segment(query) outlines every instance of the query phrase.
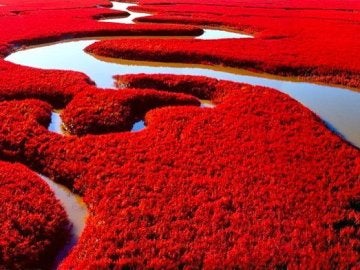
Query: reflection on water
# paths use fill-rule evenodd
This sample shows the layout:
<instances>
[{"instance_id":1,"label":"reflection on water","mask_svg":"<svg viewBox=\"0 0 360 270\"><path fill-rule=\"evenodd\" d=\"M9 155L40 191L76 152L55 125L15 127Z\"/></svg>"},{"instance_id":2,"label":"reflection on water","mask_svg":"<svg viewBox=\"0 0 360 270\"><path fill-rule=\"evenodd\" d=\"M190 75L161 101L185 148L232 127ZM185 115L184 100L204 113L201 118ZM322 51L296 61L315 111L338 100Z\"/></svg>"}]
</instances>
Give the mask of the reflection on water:
<instances>
[{"instance_id":1,"label":"reflection on water","mask_svg":"<svg viewBox=\"0 0 360 270\"><path fill-rule=\"evenodd\" d=\"M227 39L236 38L234 39L243 38L253 38L253 36L239 33L235 32L227 31L223 30L207 29L203 29L204 31L205 32L201 35L195 38L196 39L208 40Z\"/></svg>"},{"instance_id":2,"label":"reflection on water","mask_svg":"<svg viewBox=\"0 0 360 270\"><path fill-rule=\"evenodd\" d=\"M215 108L216 106L212 101L208 100L200 100L201 104L201 106L199 107L206 108Z\"/></svg>"},{"instance_id":3,"label":"reflection on water","mask_svg":"<svg viewBox=\"0 0 360 270\"><path fill-rule=\"evenodd\" d=\"M61 185L42 175L39 175L49 186L54 193L56 198L59 200L64 209L72 226L71 233L72 233L71 240L65 246L58 254L56 258L55 263L57 265L63 260L70 250L76 243L84 228L85 224L88 214L88 210L86 206L81 197L77 195L72 192L67 188L65 186Z\"/></svg>"},{"instance_id":4,"label":"reflection on water","mask_svg":"<svg viewBox=\"0 0 360 270\"><path fill-rule=\"evenodd\" d=\"M54 111L53 111L51 115L51 121L48 127L48 130L53 132L56 133L60 134L64 134L64 131L62 127L62 120L60 116L60 112Z\"/></svg>"},{"instance_id":5,"label":"reflection on water","mask_svg":"<svg viewBox=\"0 0 360 270\"><path fill-rule=\"evenodd\" d=\"M142 119L141 121L135 122L131 130L133 132L137 132L142 130L145 129L146 125L145 127L145 123Z\"/></svg>"},{"instance_id":6,"label":"reflection on water","mask_svg":"<svg viewBox=\"0 0 360 270\"><path fill-rule=\"evenodd\" d=\"M134 24L134 20L137 18L143 17L151 15L152 14L145 13L133 12L128 10L128 7L137 6L137 4L131 3L127 3L111 2L113 6L112 7L111 9L114 10L121 11L125 11L129 13L130 14L128 17L120 18L112 18L99 20L99 21L104 22L118 23L127 24Z\"/></svg>"},{"instance_id":7,"label":"reflection on water","mask_svg":"<svg viewBox=\"0 0 360 270\"><path fill-rule=\"evenodd\" d=\"M48 69L55 69L79 71L85 73L96 83L98 87L107 88L113 88L114 84L112 76L116 74L136 74L141 73L152 74L156 73L161 74L196 75L205 76L213 78L262 86L271 87L289 95L303 104L318 115L351 143L360 147L360 119L359 114L360 94L347 89L303 82L291 81L285 77L267 77L260 74L251 74L242 70L212 66L184 64L156 63L146 62L128 61L98 57L96 58L84 52L84 48L97 40L80 40L54 44L46 46L31 48L13 53L6 58L7 61L27 66Z\"/></svg>"}]
</instances>

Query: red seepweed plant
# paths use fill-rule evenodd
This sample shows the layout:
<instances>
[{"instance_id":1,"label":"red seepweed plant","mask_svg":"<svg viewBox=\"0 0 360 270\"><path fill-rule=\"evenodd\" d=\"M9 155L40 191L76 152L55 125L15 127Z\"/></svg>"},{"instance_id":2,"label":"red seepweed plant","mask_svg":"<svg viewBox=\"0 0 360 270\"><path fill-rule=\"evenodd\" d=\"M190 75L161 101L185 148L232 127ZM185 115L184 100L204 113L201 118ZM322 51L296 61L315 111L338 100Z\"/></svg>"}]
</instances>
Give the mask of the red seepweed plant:
<instances>
[{"instance_id":1,"label":"red seepweed plant","mask_svg":"<svg viewBox=\"0 0 360 270\"><path fill-rule=\"evenodd\" d=\"M61 265L61 269L156 268L350 268L359 265L360 157L359 151L331 132L317 116L287 96L272 89L190 76L154 75L137 75L117 76L118 85L127 89L116 92L102 92L83 74L67 71L48 71L19 66L0 60L0 159L10 161L17 161L66 185L82 195L90 210L90 216L78 243ZM119 25L97 22L97 18L125 14L96 7L109 5L108 1L21 1L2 0L5 6L0 7L0 52L4 57L20 46L60 40L73 37L108 35L195 35L201 33L203 25L221 27L253 34L255 39L210 41L186 40L129 39L99 42L86 49L99 55L146 60L220 64L350 86L359 87L359 60L358 56L359 8L358 2L326 1L326 7L317 1L295 1L288 3L281 1L228 1L220 5L217 1L199 1L195 4L180 0L167 4L144 0L137 9L154 12L154 16L139 19L136 25ZM0 238L0 268L46 267L62 243L59 236L66 231L67 222L61 207L42 181L22 165L1 162L0 167L1 201L0 227L9 232ZM47 131L53 108L63 108L63 121L74 135L64 136ZM147 127L139 133L128 132L133 122L143 118ZM216 104L216 108L199 108L199 99L208 99Z\"/></svg>"}]
</instances>

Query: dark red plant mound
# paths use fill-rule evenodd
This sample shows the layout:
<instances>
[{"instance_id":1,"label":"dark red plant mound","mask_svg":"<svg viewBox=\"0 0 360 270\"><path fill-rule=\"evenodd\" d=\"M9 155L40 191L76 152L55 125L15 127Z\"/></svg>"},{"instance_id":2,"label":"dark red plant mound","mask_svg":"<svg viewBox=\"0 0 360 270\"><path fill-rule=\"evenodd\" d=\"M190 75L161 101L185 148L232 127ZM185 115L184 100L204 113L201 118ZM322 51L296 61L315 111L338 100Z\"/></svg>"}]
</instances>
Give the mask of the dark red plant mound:
<instances>
[{"instance_id":1,"label":"dark red plant mound","mask_svg":"<svg viewBox=\"0 0 360 270\"><path fill-rule=\"evenodd\" d=\"M215 94L218 89L216 87L219 83L219 81L215 79L197 76L177 76L162 74L154 74L150 76L145 74L129 74L127 75L118 75L114 76L115 81L117 88L142 88L140 89L152 88L160 90L164 90L172 92L183 93L189 94L205 100L215 99Z\"/></svg>"},{"instance_id":2,"label":"dark red plant mound","mask_svg":"<svg viewBox=\"0 0 360 270\"><path fill-rule=\"evenodd\" d=\"M345 143L325 127L315 115L287 96L271 89L208 79L203 77L156 75L146 79L160 85L159 90L171 91L165 86L173 85L176 92L182 92L179 86L187 82L190 89L218 97L215 109L205 109L192 106L167 107L150 111L144 116L148 128L138 133L112 133L97 136L65 137L48 132L38 120L40 113L35 111L32 117L17 115L15 111L1 117L1 124L10 119L19 126L31 125L37 133L22 133L13 128L3 137L9 141L18 135L25 150L14 157L81 192L92 214L79 241L62 265L62 269L75 269L125 267L141 268L178 267L240 267L291 268L302 267L349 268L359 263L359 195L360 155L358 150ZM98 107L101 101L95 91L83 103L90 112ZM111 96L117 101L120 91L98 92L106 101ZM127 78L126 82L146 80L145 74ZM110 105L106 115L116 114L119 107ZM132 91L138 95L156 92L144 89ZM206 89L208 81L213 90Z\"/></svg>"},{"instance_id":3,"label":"dark red plant mound","mask_svg":"<svg viewBox=\"0 0 360 270\"><path fill-rule=\"evenodd\" d=\"M0 269L45 269L50 267L53 262L55 255L65 242L69 235L69 224L63 209L46 183L23 165L0 162L0 226L2 233L0 240Z\"/></svg>"},{"instance_id":4,"label":"dark red plant mound","mask_svg":"<svg viewBox=\"0 0 360 270\"><path fill-rule=\"evenodd\" d=\"M238 266L245 268L262 267L345 267L358 263L359 230L357 201L359 178L359 152L341 142L335 135L328 131L314 115L284 95L269 89L232 84L232 90L228 90L220 104L214 109L204 109L185 107L158 109L147 114L148 129L138 134L99 137L97 142L89 142L95 138L87 139L90 149L97 147L99 154L91 158L89 171L76 182L78 187L87 188L86 197L94 212L78 245L62 266L63 268L110 267L156 268L163 267L211 267L228 268ZM106 143L117 146L117 151L102 147ZM170 83L175 81L180 78L172 77ZM101 171L95 167L109 169Z\"/></svg>"},{"instance_id":5,"label":"dark red plant mound","mask_svg":"<svg viewBox=\"0 0 360 270\"><path fill-rule=\"evenodd\" d=\"M14 101L0 102L0 158L12 159L13 158L17 159L20 156L24 155L25 147L25 139L30 136L37 136L47 130L44 128L50 123L51 106L44 102L37 100L24 100L22 101Z\"/></svg>"},{"instance_id":6,"label":"dark red plant mound","mask_svg":"<svg viewBox=\"0 0 360 270\"><path fill-rule=\"evenodd\" d=\"M157 107L176 105L195 105L199 106L200 102L192 96L181 94L167 93L150 90L124 90L117 92L92 90L77 95L74 99L65 109L62 114L63 122L70 133L80 135L93 133L94 134L119 131L129 131L135 122L142 119L147 111Z\"/></svg>"},{"instance_id":7,"label":"dark red plant mound","mask_svg":"<svg viewBox=\"0 0 360 270\"><path fill-rule=\"evenodd\" d=\"M0 78L4 78L0 80L0 101L9 100L20 100L32 98L45 101L56 107L62 107L66 104L78 93L86 89L93 88L93 84L88 77L81 73L75 72L51 70L42 70L24 67L0 61Z\"/></svg>"}]
</instances>

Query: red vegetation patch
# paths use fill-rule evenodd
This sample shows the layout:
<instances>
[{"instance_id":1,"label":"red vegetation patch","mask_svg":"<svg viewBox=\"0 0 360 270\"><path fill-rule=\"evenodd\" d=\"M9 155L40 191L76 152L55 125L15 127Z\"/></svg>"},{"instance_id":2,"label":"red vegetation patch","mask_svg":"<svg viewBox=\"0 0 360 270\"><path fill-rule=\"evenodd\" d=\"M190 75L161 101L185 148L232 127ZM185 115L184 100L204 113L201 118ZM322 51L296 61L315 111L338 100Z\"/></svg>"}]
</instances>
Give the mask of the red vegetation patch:
<instances>
[{"instance_id":1,"label":"red vegetation patch","mask_svg":"<svg viewBox=\"0 0 360 270\"><path fill-rule=\"evenodd\" d=\"M0 102L0 117L1 121L0 128L0 157L8 159L24 155L26 138L30 136L36 136L45 130L44 126L48 125L50 121L51 107L47 103L37 100L26 100L22 101L16 101Z\"/></svg>"},{"instance_id":2,"label":"red vegetation patch","mask_svg":"<svg viewBox=\"0 0 360 270\"><path fill-rule=\"evenodd\" d=\"M197 76L178 76L159 74L154 74L150 76L145 74L130 74L126 75L118 75L114 76L115 81L117 88L139 88L143 89L150 88L169 91L179 93L184 93L192 95L204 100L211 100L215 99L215 93L218 89L217 88L219 81L215 79Z\"/></svg>"},{"instance_id":3,"label":"red vegetation patch","mask_svg":"<svg viewBox=\"0 0 360 270\"><path fill-rule=\"evenodd\" d=\"M313 52L306 46L294 49L290 52L288 47L294 47L283 39L256 39L235 40L235 39L210 41L198 40L179 40L149 39L135 40L131 39L113 40L103 40L90 45L86 49L87 52L107 57L137 60L183 63L222 65L270 73L280 75L305 77L312 80L336 84L341 84L356 87L360 87L358 78L360 70L360 63L351 59L356 57L357 52L353 51L351 55L347 58L338 59L339 50L333 50L330 52ZM318 47L322 47L321 43L317 44L312 41L311 46ZM234 50L235 46L240 49ZM271 53L268 52L271 47Z\"/></svg>"},{"instance_id":4,"label":"red vegetation patch","mask_svg":"<svg viewBox=\"0 0 360 270\"><path fill-rule=\"evenodd\" d=\"M122 90L118 92L93 90L85 92L76 96L72 102L66 107L62 114L63 122L70 133L80 135L92 133L95 134L119 131L126 131L130 130L133 124L137 121L143 118L146 112L157 107L176 105L195 105L199 106L200 102L195 97L182 94L165 93L152 90Z\"/></svg>"},{"instance_id":5,"label":"red vegetation patch","mask_svg":"<svg viewBox=\"0 0 360 270\"><path fill-rule=\"evenodd\" d=\"M0 226L2 233L0 240L0 269L32 269L39 268L43 269L50 266L56 253L66 241L68 236L69 225L64 211L46 183L22 165L0 162Z\"/></svg>"},{"instance_id":6,"label":"red vegetation patch","mask_svg":"<svg viewBox=\"0 0 360 270\"><path fill-rule=\"evenodd\" d=\"M0 79L0 92L0 101L9 100L20 100L32 98L45 101L56 107L62 107L70 101L74 96L76 94L86 89L93 88L93 84L88 77L80 73L67 71L47 70L41 70L33 68L24 67L0 61Z\"/></svg>"},{"instance_id":7,"label":"red vegetation patch","mask_svg":"<svg viewBox=\"0 0 360 270\"><path fill-rule=\"evenodd\" d=\"M41 3L40 6L43 5L48 8L43 10L33 9L28 10L20 5L17 10L16 6L6 7L2 7L5 11L10 8L9 12L0 17L0 23L7 26L0 29L0 43L20 46L43 43L78 37L101 36L111 35L124 36L128 35L133 36L156 35L184 35L189 36L202 34L203 30L198 27L194 26L167 24L157 25L141 24L131 25L101 22L96 19L107 17L113 17L116 15L126 15L127 13L94 7L90 8L73 8L51 9L49 4Z\"/></svg>"},{"instance_id":8,"label":"red vegetation patch","mask_svg":"<svg viewBox=\"0 0 360 270\"><path fill-rule=\"evenodd\" d=\"M187 82L190 89L196 89L197 93L216 93L218 103L215 109L204 109L191 106L166 107L148 112L145 117L147 129L137 133L114 133L100 136L64 137L48 132L40 125L34 128L38 133L21 133L24 149L16 158L71 186L74 179L74 187L83 194L92 214L78 243L62 265L62 269L129 267L141 268L152 267L244 267L306 267L345 268L359 264L359 195L360 155L358 150L350 146L328 130L318 118L302 106L285 95L270 89L207 79L201 77L157 75L148 79L156 89L159 84L162 91L168 86L173 84L175 91L181 91L179 86ZM30 123L40 113L34 112L34 117L26 119L19 115L13 124ZM120 92L98 92L106 99L112 95L116 101ZM125 80L130 83L147 79L138 75ZM9 140L20 133L11 129L4 138ZM95 92L88 97L93 99L95 109L100 100ZM106 114L117 113L118 107L110 106ZM148 90L133 90L136 94L153 92ZM1 124L12 116L8 114L1 117ZM82 104L88 104L88 110L92 110L91 102L84 100ZM214 90L207 89L208 82Z\"/></svg>"}]
</instances>

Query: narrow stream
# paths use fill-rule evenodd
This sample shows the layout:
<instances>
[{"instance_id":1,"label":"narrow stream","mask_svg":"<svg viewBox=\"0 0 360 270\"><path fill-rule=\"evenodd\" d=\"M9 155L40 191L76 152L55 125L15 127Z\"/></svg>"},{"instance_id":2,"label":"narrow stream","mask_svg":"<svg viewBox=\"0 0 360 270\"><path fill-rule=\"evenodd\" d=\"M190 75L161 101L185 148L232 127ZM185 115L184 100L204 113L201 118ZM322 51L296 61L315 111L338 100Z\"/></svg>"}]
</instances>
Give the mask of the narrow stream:
<instances>
[{"instance_id":1,"label":"narrow stream","mask_svg":"<svg viewBox=\"0 0 360 270\"><path fill-rule=\"evenodd\" d=\"M105 22L117 23L128 24L135 24L134 20L141 17L149 16L152 14L144 13L133 12L129 10L128 9L128 8L133 6L137 6L137 4L131 3L125 3L115 2L111 2L112 4L111 10L121 11L125 11L129 13L130 15L126 17L117 18L103 19L102 19L98 21Z\"/></svg>"},{"instance_id":2,"label":"narrow stream","mask_svg":"<svg viewBox=\"0 0 360 270\"><path fill-rule=\"evenodd\" d=\"M83 231L88 214L88 210L86 206L81 197L75 194L70 190L64 186L56 183L43 175L39 175L49 186L54 193L56 198L58 199L65 210L67 214L72 227L71 228L71 239L63 248L58 254L55 260L54 265L55 270L60 263L66 256L71 249L76 243L82 232Z\"/></svg>"},{"instance_id":3,"label":"narrow stream","mask_svg":"<svg viewBox=\"0 0 360 270\"><path fill-rule=\"evenodd\" d=\"M102 19L98 21L103 22L115 23L130 24L135 24L134 20L138 18L147 16L151 16L153 14L146 13L142 13L130 11L128 8L137 6L137 4L131 3L122 3L113 1L111 9L118 11L127 11L130 15L126 17L116 18ZM240 33L231 31L220 30L214 29L209 29L205 28L203 34L194 38L197 39L209 40L218 39L241 38L253 38L253 36ZM160 38L162 37L157 37Z\"/></svg>"},{"instance_id":4,"label":"narrow stream","mask_svg":"<svg viewBox=\"0 0 360 270\"><path fill-rule=\"evenodd\" d=\"M253 74L243 70L212 66L185 64L180 64L145 62L120 60L93 56L84 52L84 48L98 40L91 39L87 40L70 41L29 48L18 51L6 57L6 60L14 63L37 68L49 69L72 70L82 72L89 76L96 84L99 88L114 88L113 75L134 74L142 73L151 74L199 75L213 78L274 88L289 95L317 114L331 128L337 132L352 144L360 148L360 119L359 115L360 93L343 88L303 82L290 81L290 78L284 77L277 77L273 78L265 75L255 73Z\"/></svg>"}]
</instances>

